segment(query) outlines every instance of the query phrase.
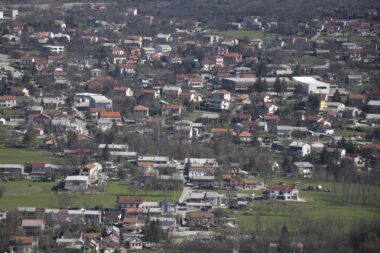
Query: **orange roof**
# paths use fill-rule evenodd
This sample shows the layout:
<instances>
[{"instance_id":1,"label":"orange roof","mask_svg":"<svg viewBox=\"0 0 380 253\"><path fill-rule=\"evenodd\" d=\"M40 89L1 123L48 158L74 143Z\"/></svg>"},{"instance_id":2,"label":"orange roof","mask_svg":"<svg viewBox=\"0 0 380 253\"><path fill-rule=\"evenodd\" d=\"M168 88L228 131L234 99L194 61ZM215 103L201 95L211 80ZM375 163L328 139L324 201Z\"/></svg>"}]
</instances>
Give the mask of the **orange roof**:
<instances>
[{"instance_id":1,"label":"orange roof","mask_svg":"<svg viewBox=\"0 0 380 253\"><path fill-rule=\"evenodd\" d=\"M279 116L278 115L266 114L268 115L264 115L264 119L267 120L280 120Z\"/></svg>"},{"instance_id":2,"label":"orange roof","mask_svg":"<svg viewBox=\"0 0 380 253\"><path fill-rule=\"evenodd\" d=\"M137 223L138 219L137 215L136 217L125 217L124 219L124 223Z\"/></svg>"},{"instance_id":3,"label":"orange roof","mask_svg":"<svg viewBox=\"0 0 380 253\"><path fill-rule=\"evenodd\" d=\"M233 131L233 129L229 128L212 128L211 131L213 133L232 133Z\"/></svg>"},{"instance_id":4,"label":"orange roof","mask_svg":"<svg viewBox=\"0 0 380 253\"><path fill-rule=\"evenodd\" d=\"M146 111L150 109L146 107L141 105L138 105L134 107L134 111Z\"/></svg>"},{"instance_id":5,"label":"orange roof","mask_svg":"<svg viewBox=\"0 0 380 253\"><path fill-rule=\"evenodd\" d=\"M121 86L117 86L112 89L115 91L126 91L130 88L129 87Z\"/></svg>"},{"instance_id":6,"label":"orange roof","mask_svg":"<svg viewBox=\"0 0 380 253\"><path fill-rule=\"evenodd\" d=\"M189 217L193 219L196 218L203 219L208 218L206 219L214 218L214 214L210 212L190 212L189 215Z\"/></svg>"},{"instance_id":7,"label":"orange roof","mask_svg":"<svg viewBox=\"0 0 380 253\"><path fill-rule=\"evenodd\" d=\"M12 100L16 100L16 97L14 96L0 96L0 101Z\"/></svg>"},{"instance_id":8,"label":"orange roof","mask_svg":"<svg viewBox=\"0 0 380 253\"><path fill-rule=\"evenodd\" d=\"M101 111L100 114L100 118L119 118L121 117L120 112L115 112Z\"/></svg>"},{"instance_id":9,"label":"orange roof","mask_svg":"<svg viewBox=\"0 0 380 253\"><path fill-rule=\"evenodd\" d=\"M152 162L138 162L138 166L141 167L151 167L155 164Z\"/></svg>"},{"instance_id":10,"label":"orange roof","mask_svg":"<svg viewBox=\"0 0 380 253\"><path fill-rule=\"evenodd\" d=\"M240 133L239 136L240 137L252 137L252 134L247 131L244 131Z\"/></svg>"},{"instance_id":11,"label":"orange roof","mask_svg":"<svg viewBox=\"0 0 380 253\"><path fill-rule=\"evenodd\" d=\"M10 238L10 241L13 241L17 243L15 244L20 244L24 245L31 244L35 241L35 238L30 236L14 236Z\"/></svg>"},{"instance_id":12,"label":"orange roof","mask_svg":"<svg viewBox=\"0 0 380 253\"><path fill-rule=\"evenodd\" d=\"M163 109L172 110L179 110L181 109L181 105L175 104L166 104L168 105L164 105L163 108Z\"/></svg>"}]
</instances>

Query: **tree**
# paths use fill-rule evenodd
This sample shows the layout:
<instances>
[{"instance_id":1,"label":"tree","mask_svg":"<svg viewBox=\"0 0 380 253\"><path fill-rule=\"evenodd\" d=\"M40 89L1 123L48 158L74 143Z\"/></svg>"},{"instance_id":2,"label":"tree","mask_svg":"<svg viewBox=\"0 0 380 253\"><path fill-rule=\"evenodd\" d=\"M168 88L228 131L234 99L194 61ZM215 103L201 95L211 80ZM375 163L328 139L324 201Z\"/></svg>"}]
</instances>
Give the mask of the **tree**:
<instances>
[{"instance_id":1,"label":"tree","mask_svg":"<svg viewBox=\"0 0 380 253\"><path fill-rule=\"evenodd\" d=\"M342 102L342 99L340 94L338 90L337 89L333 95L332 100L334 102Z\"/></svg>"},{"instance_id":2,"label":"tree","mask_svg":"<svg viewBox=\"0 0 380 253\"><path fill-rule=\"evenodd\" d=\"M22 141L23 145L24 145L28 147L33 146L33 145L35 142L36 138L36 134L33 128L31 126L27 129L26 133L25 133Z\"/></svg>"},{"instance_id":3,"label":"tree","mask_svg":"<svg viewBox=\"0 0 380 253\"><path fill-rule=\"evenodd\" d=\"M159 221L150 221L149 223L145 225L144 230L143 228L144 239L149 242L153 242L158 243L162 238L162 231Z\"/></svg>"},{"instance_id":4,"label":"tree","mask_svg":"<svg viewBox=\"0 0 380 253\"><path fill-rule=\"evenodd\" d=\"M308 103L310 110L314 112L318 112L320 107L320 100L318 96L313 94L311 95L310 95L308 99Z\"/></svg>"},{"instance_id":5,"label":"tree","mask_svg":"<svg viewBox=\"0 0 380 253\"><path fill-rule=\"evenodd\" d=\"M190 169L191 167L191 163L190 158L188 158L188 162L185 164L184 171L184 175L188 176L189 174Z\"/></svg>"},{"instance_id":6,"label":"tree","mask_svg":"<svg viewBox=\"0 0 380 253\"><path fill-rule=\"evenodd\" d=\"M277 77L274 84L274 89L277 93L281 93L285 92L286 88L286 85L284 80L281 80Z\"/></svg>"},{"instance_id":7,"label":"tree","mask_svg":"<svg viewBox=\"0 0 380 253\"><path fill-rule=\"evenodd\" d=\"M107 143L105 147L102 151L101 157L103 161L108 161L110 157L110 153L109 148Z\"/></svg>"},{"instance_id":8,"label":"tree","mask_svg":"<svg viewBox=\"0 0 380 253\"><path fill-rule=\"evenodd\" d=\"M4 186L0 186L0 197L1 199L4 194L6 190Z\"/></svg>"},{"instance_id":9,"label":"tree","mask_svg":"<svg viewBox=\"0 0 380 253\"><path fill-rule=\"evenodd\" d=\"M259 77L256 81L254 85L254 87L255 91L260 92L264 92L268 90L268 88L266 80L262 81L263 80Z\"/></svg>"},{"instance_id":10,"label":"tree","mask_svg":"<svg viewBox=\"0 0 380 253\"><path fill-rule=\"evenodd\" d=\"M278 252L281 253L290 253L291 251L291 246L290 248L291 243L291 239L286 225L285 224L282 228L281 234L279 239Z\"/></svg>"}]
</instances>

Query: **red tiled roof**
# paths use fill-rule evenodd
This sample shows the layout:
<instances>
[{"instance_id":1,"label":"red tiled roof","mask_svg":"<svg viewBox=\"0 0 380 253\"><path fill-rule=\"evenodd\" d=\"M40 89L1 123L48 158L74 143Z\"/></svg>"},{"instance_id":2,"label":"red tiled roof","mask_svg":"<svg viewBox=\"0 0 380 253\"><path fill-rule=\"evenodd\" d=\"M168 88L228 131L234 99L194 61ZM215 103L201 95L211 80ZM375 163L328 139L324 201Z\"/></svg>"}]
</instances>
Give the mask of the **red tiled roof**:
<instances>
[{"instance_id":1,"label":"red tiled roof","mask_svg":"<svg viewBox=\"0 0 380 253\"><path fill-rule=\"evenodd\" d=\"M294 185L287 185L289 186L282 185L278 185L273 187L269 190L271 190L284 191L296 189L296 186Z\"/></svg>"},{"instance_id":2,"label":"red tiled roof","mask_svg":"<svg viewBox=\"0 0 380 253\"><path fill-rule=\"evenodd\" d=\"M210 212L190 212L189 215L190 218L193 219L210 219L214 218L214 214Z\"/></svg>"},{"instance_id":3,"label":"red tiled roof","mask_svg":"<svg viewBox=\"0 0 380 253\"><path fill-rule=\"evenodd\" d=\"M120 112L113 112L105 111L101 111L100 114L100 118L119 118L121 117Z\"/></svg>"},{"instance_id":4,"label":"red tiled roof","mask_svg":"<svg viewBox=\"0 0 380 253\"><path fill-rule=\"evenodd\" d=\"M252 137L252 134L247 131L244 131L240 133L239 136L240 137Z\"/></svg>"},{"instance_id":5,"label":"red tiled roof","mask_svg":"<svg viewBox=\"0 0 380 253\"><path fill-rule=\"evenodd\" d=\"M12 100L16 100L16 97L14 96L0 96L0 101Z\"/></svg>"},{"instance_id":6,"label":"red tiled roof","mask_svg":"<svg viewBox=\"0 0 380 253\"><path fill-rule=\"evenodd\" d=\"M138 162L138 166L141 167L151 167L155 164L152 162Z\"/></svg>"},{"instance_id":7,"label":"red tiled roof","mask_svg":"<svg viewBox=\"0 0 380 253\"><path fill-rule=\"evenodd\" d=\"M150 109L146 107L141 105L138 105L134 107L134 111L146 111Z\"/></svg>"},{"instance_id":8,"label":"red tiled roof","mask_svg":"<svg viewBox=\"0 0 380 253\"><path fill-rule=\"evenodd\" d=\"M17 244L25 245L29 245L33 243L35 240L35 238L30 236L14 236L10 238L10 241L14 241Z\"/></svg>"}]
</instances>

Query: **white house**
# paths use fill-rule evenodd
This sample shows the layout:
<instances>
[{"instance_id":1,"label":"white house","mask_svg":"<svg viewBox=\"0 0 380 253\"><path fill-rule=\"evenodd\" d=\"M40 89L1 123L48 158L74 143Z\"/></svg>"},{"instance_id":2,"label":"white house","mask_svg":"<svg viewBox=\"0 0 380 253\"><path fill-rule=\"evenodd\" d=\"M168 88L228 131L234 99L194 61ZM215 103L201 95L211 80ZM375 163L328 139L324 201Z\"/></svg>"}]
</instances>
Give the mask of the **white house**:
<instances>
[{"instance_id":1,"label":"white house","mask_svg":"<svg viewBox=\"0 0 380 253\"><path fill-rule=\"evenodd\" d=\"M143 246L143 241L140 239L136 237L127 237L129 238L125 238L125 243L129 250L142 250Z\"/></svg>"},{"instance_id":2,"label":"white house","mask_svg":"<svg viewBox=\"0 0 380 253\"><path fill-rule=\"evenodd\" d=\"M87 176L80 176L76 175L78 176L67 176L65 180L65 189L69 190L70 191L83 191L87 190L90 184L89 177Z\"/></svg>"},{"instance_id":3,"label":"white house","mask_svg":"<svg viewBox=\"0 0 380 253\"><path fill-rule=\"evenodd\" d=\"M311 152L311 146L308 144L304 142L300 141L294 141L289 145L288 154L291 156L299 156L304 157L310 154Z\"/></svg>"},{"instance_id":4,"label":"white house","mask_svg":"<svg viewBox=\"0 0 380 253\"><path fill-rule=\"evenodd\" d=\"M182 92L182 88L177 86L172 86L166 85L165 87L164 85L162 92L165 97L167 97L178 98Z\"/></svg>"},{"instance_id":5,"label":"white house","mask_svg":"<svg viewBox=\"0 0 380 253\"><path fill-rule=\"evenodd\" d=\"M279 185L272 187L269 191L269 198L275 200L287 200L285 201L294 200L299 200L299 191L296 186L292 185L287 186L283 185Z\"/></svg>"},{"instance_id":6,"label":"white house","mask_svg":"<svg viewBox=\"0 0 380 253\"><path fill-rule=\"evenodd\" d=\"M330 95L330 84L328 83L322 82L317 80L313 77L306 76L303 76L299 77L293 77L293 79L294 81L302 86L307 94L323 94Z\"/></svg>"},{"instance_id":7,"label":"white house","mask_svg":"<svg viewBox=\"0 0 380 253\"><path fill-rule=\"evenodd\" d=\"M94 183L98 181L101 176L102 170L102 166L100 163L94 162L95 163L91 163L87 164L84 168L81 168L80 173L80 175L87 176L88 176L90 183Z\"/></svg>"},{"instance_id":8,"label":"white house","mask_svg":"<svg viewBox=\"0 0 380 253\"><path fill-rule=\"evenodd\" d=\"M299 175L299 176L304 178L308 178L312 177L314 169L314 165L309 162L294 162L293 165L295 173Z\"/></svg>"},{"instance_id":9,"label":"white house","mask_svg":"<svg viewBox=\"0 0 380 253\"><path fill-rule=\"evenodd\" d=\"M209 109L216 110L228 110L230 106L231 94L231 93L225 90L214 90L212 94L207 103Z\"/></svg>"},{"instance_id":10,"label":"white house","mask_svg":"<svg viewBox=\"0 0 380 253\"><path fill-rule=\"evenodd\" d=\"M16 106L16 97L14 96L0 96L0 108L11 108Z\"/></svg>"}]
</instances>

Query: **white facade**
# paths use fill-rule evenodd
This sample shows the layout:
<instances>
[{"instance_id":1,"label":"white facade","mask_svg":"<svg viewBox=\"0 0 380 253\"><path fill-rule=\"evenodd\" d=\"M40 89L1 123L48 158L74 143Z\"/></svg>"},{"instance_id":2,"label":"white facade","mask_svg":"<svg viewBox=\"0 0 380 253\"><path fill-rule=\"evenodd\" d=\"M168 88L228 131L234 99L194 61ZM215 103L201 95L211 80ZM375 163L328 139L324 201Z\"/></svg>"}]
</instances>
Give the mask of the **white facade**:
<instances>
[{"instance_id":1,"label":"white facade","mask_svg":"<svg viewBox=\"0 0 380 253\"><path fill-rule=\"evenodd\" d=\"M314 77L303 76L301 77L293 77L293 80L300 84L305 90L307 93L308 94L323 94L330 95L330 84L316 80Z\"/></svg>"},{"instance_id":2,"label":"white facade","mask_svg":"<svg viewBox=\"0 0 380 253\"><path fill-rule=\"evenodd\" d=\"M299 156L303 157L309 155L311 152L311 146L308 144L301 141L293 141L289 146L288 154L292 156Z\"/></svg>"}]
</instances>

